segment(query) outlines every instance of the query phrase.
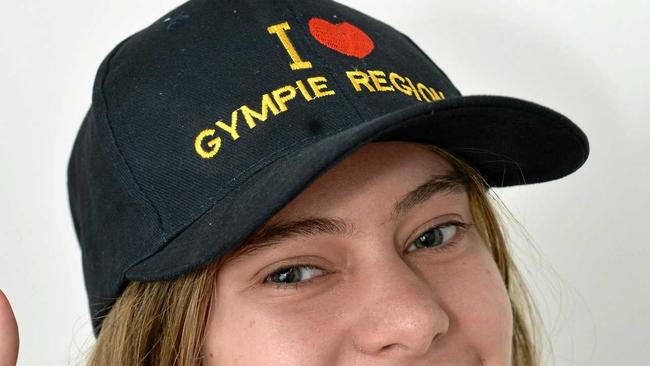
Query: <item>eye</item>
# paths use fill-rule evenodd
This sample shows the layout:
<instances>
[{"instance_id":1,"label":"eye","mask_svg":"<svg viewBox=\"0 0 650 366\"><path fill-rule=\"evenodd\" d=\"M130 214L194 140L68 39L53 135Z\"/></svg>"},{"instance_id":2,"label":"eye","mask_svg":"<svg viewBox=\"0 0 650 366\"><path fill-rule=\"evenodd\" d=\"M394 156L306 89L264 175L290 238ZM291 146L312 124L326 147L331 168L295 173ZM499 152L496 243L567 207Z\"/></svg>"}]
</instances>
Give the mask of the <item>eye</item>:
<instances>
[{"instance_id":1,"label":"eye","mask_svg":"<svg viewBox=\"0 0 650 366\"><path fill-rule=\"evenodd\" d=\"M307 264L296 264L282 267L272 272L265 277L263 284L270 284L273 288L281 290L295 289L307 285L314 279L326 274L326 271L316 266ZM428 229L418 236L418 238L410 244L406 252L412 252L411 247L420 248L439 251L447 249L457 242L452 239L460 236L464 230L473 225L457 221L450 221Z\"/></svg>"},{"instance_id":2,"label":"eye","mask_svg":"<svg viewBox=\"0 0 650 366\"><path fill-rule=\"evenodd\" d=\"M273 272L266 277L264 283L271 282L275 288L283 289L292 288L296 288L303 286L315 277L314 273L325 273L325 271L315 266L298 264L299 265L285 266Z\"/></svg>"},{"instance_id":3,"label":"eye","mask_svg":"<svg viewBox=\"0 0 650 366\"><path fill-rule=\"evenodd\" d=\"M411 248L419 248L439 250L443 250L452 246L455 242L451 240L456 236L459 231L467 228L470 224L454 221L450 221L434 227L427 230L418 236L418 238L407 248L407 252L412 252Z\"/></svg>"}]
</instances>

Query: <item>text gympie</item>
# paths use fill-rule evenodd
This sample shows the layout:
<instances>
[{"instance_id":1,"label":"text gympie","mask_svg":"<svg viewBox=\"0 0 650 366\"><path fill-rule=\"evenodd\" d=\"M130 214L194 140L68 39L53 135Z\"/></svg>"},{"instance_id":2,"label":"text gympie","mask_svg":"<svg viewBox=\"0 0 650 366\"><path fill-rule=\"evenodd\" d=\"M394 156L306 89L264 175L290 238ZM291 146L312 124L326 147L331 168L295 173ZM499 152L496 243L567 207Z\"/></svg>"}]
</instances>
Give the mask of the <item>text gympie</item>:
<instances>
[{"instance_id":1,"label":"text gympie","mask_svg":"<svg viewBox=\"0 0 650 366\"><path fill-rule=\"evenodd\" d=\"M242 117L249 129L256 128L256 120L263 122L270 118L269 111L275 116L289 109L288 102L299 96L309 103L315 99L336 94L334 90L328 89L327 80L324 76L314 76L276 89L262 95L260 105L261 113L245 104L232 111L229 123L220 120L214 123L216 128L203 129L195 138L195 149L199 156L206 159L214 157L220 150L222 143L222 137L216 134L220 132L234 141L239 140L238 123ZM445 98L443 93L421 83L414 84L410 78L402 76L394 72L390 72L387 77L383 71L377 70L370 70L366 72L358 70L345 72L351 84L357 92L399 92L425 102L434 102Z\"/></svg>"}]
</instances>

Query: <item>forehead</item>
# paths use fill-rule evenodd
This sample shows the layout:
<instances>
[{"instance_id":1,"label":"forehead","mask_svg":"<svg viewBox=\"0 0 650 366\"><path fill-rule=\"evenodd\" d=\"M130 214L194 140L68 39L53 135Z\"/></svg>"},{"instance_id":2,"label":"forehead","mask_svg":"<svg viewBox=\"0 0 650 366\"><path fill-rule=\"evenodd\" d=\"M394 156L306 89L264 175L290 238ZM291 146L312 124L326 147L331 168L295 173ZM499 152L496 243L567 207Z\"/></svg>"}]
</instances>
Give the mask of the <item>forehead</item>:
<instances>
[{"instance_id":1,"label":"forehead","mask_svg":"<svg viewBox=\"0 0 650 366\"><path fill-rule=\"evenodd\" d=\"M322 176L257 230L229 256L228 262L260 253L279 246L286 238L324 234L354 236L366 225L384 225L390 221L397 222L413 209L430 201L431 197L444 194L442 198L435 199L436 205L457 206L466 202L467 182L462 175L432 151L415 146L391 143L374 145L356 152L334 168Z\"/></svg>"},{"instance_id":2,"label":"forehead","mask_svg":"<svg viewBox=\"0 0 650 366\"><path fill-rule=\"evenodd\" d=\"M229 261L262 253L273 247L280 247L288 238L305 237L324 234L353 237L366 229L373 231L372 227L384 226L390 222L397 223L410 212L424 205L430 210L444 212L452 207L457 214L467 215L467 183L465 177L445 164L437 164L430 159L432 152L426 151L430 158L418 162L407 154L399 156L406 158L410 162L392 166L400 159L388 159L390 163L377 166L375 163L388 161L380 159L384 156L379 154L370 159L359 159L366 165L349 164L348 168L355 174L363 174L369 170L373 172L365 183L358 180L350 183L345 172L317 182L322 186L316 190L306 191L303 195L292 202L263 225L231 254ZM328 184L336 181L348 184L338 188ZM396 151L384 150L390 154Z\"/></svg>"},{"instance_id":3,"label":"forehead","mask_svg":"<svg viewBox=\"0 0 650 366\"><path fill-rule=\"evenodd\" d=\"M389 199L402 195L436 175L444 175L454 171L451 165L443 158L424 145L406 142L379 142L367 144L344 159L313 182L276 214L276 218L312 213L317 210L321 212L328 208L337 207L351 209L355 203L362 203L372 197Z\"/></svg>"}]
</instances>

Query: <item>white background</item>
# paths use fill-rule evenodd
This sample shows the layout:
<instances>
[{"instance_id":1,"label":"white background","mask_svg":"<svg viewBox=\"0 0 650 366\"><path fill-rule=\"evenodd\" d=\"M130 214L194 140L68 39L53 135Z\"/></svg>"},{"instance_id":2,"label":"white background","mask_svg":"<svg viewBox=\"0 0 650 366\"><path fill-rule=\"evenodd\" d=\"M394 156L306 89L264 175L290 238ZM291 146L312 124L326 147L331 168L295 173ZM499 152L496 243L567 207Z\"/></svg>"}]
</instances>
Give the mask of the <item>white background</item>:
<instances>
[{"instance_id":1,"label":"white background","mask_svg":"<svg viewBox=\"0 0 650 366\"><path fill-rule=\"evenodd\" d=\"M650 252L646 206L650 205L648 189L649 88L650 2L641 0L613 1L417 1L348 0L342 2L388 23L412 37L448 75L463 94L501 94L530 100L556 109L576 122L590 138L591 156L577 173L553 182L497 191L528 233L533 245L517 235L515 254L537 297L554 352L551 357L556 365L649 365L650 335ZM20 365L49 365L76 364L93 341L87 309L79 251L68 208L65 171L72 143L91 98L92 83L101 59L123 38L145 27L182 2L169 0L53 1L40 0L3 2L0 32L0 284L13 304L21 333Z\"/></svg>"}]
</instances>

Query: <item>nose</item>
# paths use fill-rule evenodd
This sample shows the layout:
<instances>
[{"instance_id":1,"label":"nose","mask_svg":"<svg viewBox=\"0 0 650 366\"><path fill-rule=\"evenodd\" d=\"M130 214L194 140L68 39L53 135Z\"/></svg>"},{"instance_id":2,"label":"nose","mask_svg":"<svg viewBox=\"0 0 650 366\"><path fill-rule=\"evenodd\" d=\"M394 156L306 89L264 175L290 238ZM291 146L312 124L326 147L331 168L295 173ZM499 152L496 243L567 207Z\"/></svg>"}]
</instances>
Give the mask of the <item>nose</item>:
<instances>
[{"instance_id":1,"label":"nose","mask_svg":"<svg viewBox=\"0 0 650 366\"><path fill-rule=\"evenodd\" d=\"M439 338L446 334L449 328L450 318L436 297L434 289L398 256L391 256L391 263L366 269L362 278L369 279L359 288L362 288L355 298L358 314L357 321L352 332L353 342L357 351L373 356L392 359L410 358L419 355L426 354Z\"/></svg>"}]
</instances>

